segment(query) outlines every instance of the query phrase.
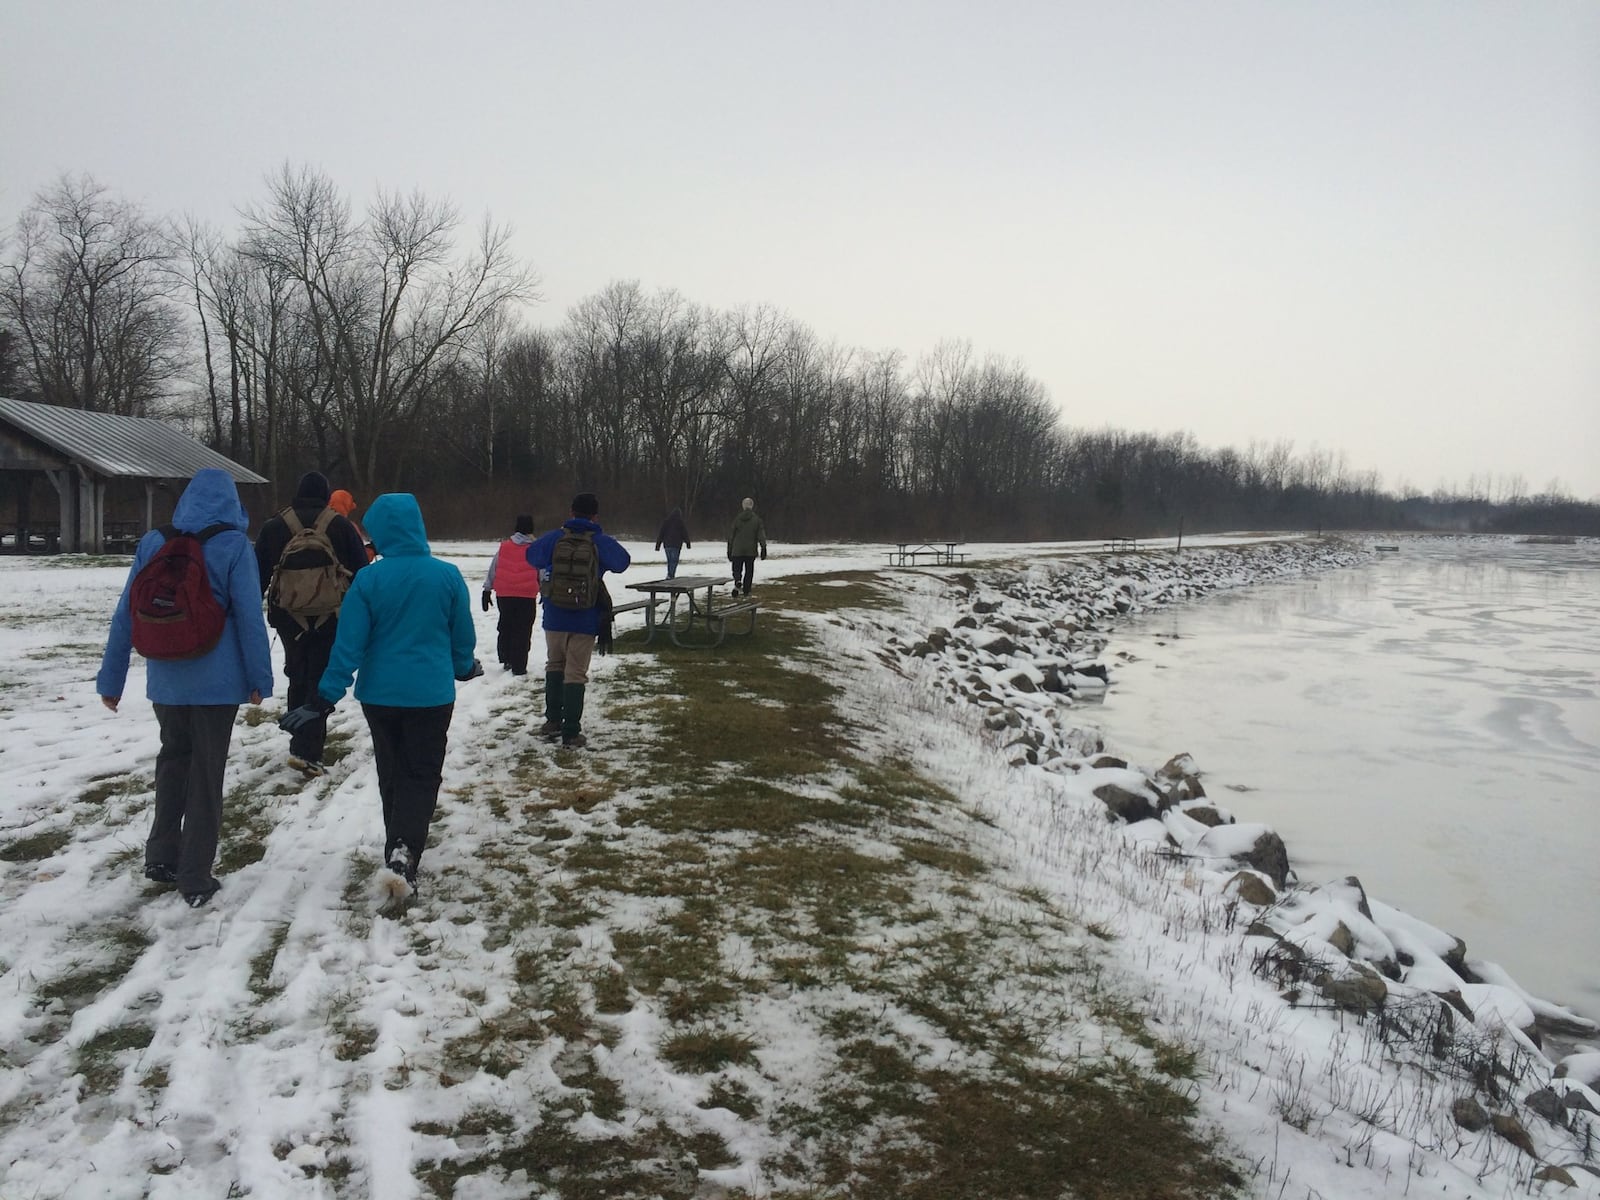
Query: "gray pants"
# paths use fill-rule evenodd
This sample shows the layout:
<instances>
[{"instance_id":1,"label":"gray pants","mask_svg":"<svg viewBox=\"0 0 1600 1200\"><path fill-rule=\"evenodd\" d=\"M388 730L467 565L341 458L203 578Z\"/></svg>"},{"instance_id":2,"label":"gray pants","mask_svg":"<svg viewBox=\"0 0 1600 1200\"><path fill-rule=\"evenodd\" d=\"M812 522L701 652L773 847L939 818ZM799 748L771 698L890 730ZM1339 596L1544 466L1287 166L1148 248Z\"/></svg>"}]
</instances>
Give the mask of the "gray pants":
<instances>
[{"instance_id":1,"label":"gray pants","mask_svg":"<svg viewBox=\"0 0 1600 1200\"><path fill-rule=\"evenodd\" d=\"M167 865L176 869L178 888L185 893L210 891L213 883L211 872L219 842L225 766L238 705L153 705L160 727L161 747L156 761L154 819L145 852L146 866Z\"/></svg>"}]
</instances>

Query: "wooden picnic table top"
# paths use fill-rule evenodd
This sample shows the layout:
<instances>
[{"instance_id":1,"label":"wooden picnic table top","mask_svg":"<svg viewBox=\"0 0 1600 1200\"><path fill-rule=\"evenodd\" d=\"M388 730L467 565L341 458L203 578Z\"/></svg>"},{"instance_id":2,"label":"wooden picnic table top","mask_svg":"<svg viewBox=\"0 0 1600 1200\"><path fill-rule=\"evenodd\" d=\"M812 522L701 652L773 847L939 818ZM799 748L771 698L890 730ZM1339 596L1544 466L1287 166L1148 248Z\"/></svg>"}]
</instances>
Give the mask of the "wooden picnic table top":
<instances>
[{"instance_id":1,"label":"wooden picnic table top","mask_svg":"<svg viewBox=\"0 0 1600 1200\"><path fill-rule=\"evenodd\" d=\"M629 589L649 592L686 593L731 583L731 576L679 576L670 579L666 578L624 585Z\"/></svg>"}]
</instances>

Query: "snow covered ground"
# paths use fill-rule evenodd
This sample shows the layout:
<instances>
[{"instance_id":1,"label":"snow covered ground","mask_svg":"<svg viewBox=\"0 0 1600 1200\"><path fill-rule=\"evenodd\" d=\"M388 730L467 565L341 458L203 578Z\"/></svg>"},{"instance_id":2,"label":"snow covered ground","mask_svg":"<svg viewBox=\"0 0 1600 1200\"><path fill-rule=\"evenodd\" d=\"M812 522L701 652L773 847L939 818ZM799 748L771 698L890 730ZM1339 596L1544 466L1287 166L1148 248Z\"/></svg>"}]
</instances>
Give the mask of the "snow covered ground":
<instances>
[{"instance_id":1,"label":"snow covered ground","mask_svg":"<svg viewBox=\"0 0 1600 1200\"><path fill-rule=\"evenodd\" d=\"M382 837L369 743L353 703L333 716L330 775L309 785L285 770L280 699L243 714L235 735L217 901L197 914L139 878L156 734L136 668L120 713L104 712L91 688L107 618L127 566L64 558L0 563L0 1197L372 1195L559 1196L560 1185L508 1167L457 1179L423 1169L467 1159L509 1127L555 1129L596 1145L654 1128L682 1140L714 1136L721 1156L673 1185L674 1196L776 1195L799 1187L793 1140L763 1115L829 1088L836 1049L827 1032L867 999L779 985L751 945L729 934L714 948L732 976L759 982L728 1034L756 1049L751 1066L718 1074L688 1070L663 1010L631 993L607 1010L605 1041L564 1036L560 998L527 1013L542 1034L513 1062L478 1033L516 1017L539 973L591 966L605 979L627 938L647 937L685 901L629 892L589 911L571 858L545 861L545 846L650 836L627 818L654 755L649 706L624 703L644 654L601 660L596 675L597 751L581 770L552 768L527 737L536 702L528 685L499 673L460 687L442 808L418 904L400 920L377 918L368 889ZM1232 856L1255 838L1184 815L1191 801L1136 824L1111 824L1096 788L1181 785L1099 759L1065 692L1043 687L1048 668L1073 688L1093 687L1094 628L1121 613L1278 572L1319 568L1331 554L1313 546L1253 551L1238 537L1184 555L1105 559L1094 545L969 547L969 567L883 572L884 547L775 548L756 580L871 570L893 578L903 606L804 614L844 686L837 701L868 758L912 763L959 802L924 819L986 862L945 915L1010 921L1035 898L1075 923L1038 934L1044 954L1141 1005L1162 1043L1192 1048L1199 1070L1184 1084L1251 1195L1318 1197L1537 1195L1542 1164L1595 1163L1592 1118L1560 1097L1600 1104L1594 1092L1560 1081L1522 1032L1540 1006L1482 963L1477 984L1449 976L1449 939L1382 906L1327 887L1268 910L1240 900ZM1518 1124L1468 1133L1451 1110L1472 1088L1393 1023L1321 1001L1315 987L1268 983L1252 966L1287 942L1361 987L1360 961L1403 954L1414 977L1382 984L1396 1000L1468 988L1462 1036L1502 1097L1485 1105ZM1148 1065L1152 1050L1068 993L1051 1036L1062 1056ZM996 615L1058 635L1062 652L1009 655L921 645L933 630L982 630ZM925 1058L949 1060L962 1052L925 1021L901 1012L889 1016ZM887 974L900 969L904 931L887 924L856 948ZM440 544L477 590L492 546ZM579 1078L616 1096L614 1109L573 1109ZM1028 952L1002 922L993 961L1023 963ZM859 862L896 853L865 833L841 850ZM1532 1115L1522 1099L1550 1088L1559 1122ZM688 551L681 572L722 567L713 547ZM1600 1196L1600 1176L1573 1166L1574 1196ZM480 648L492 660L494 614L478 615ZM1324 956L1342 926L1355 945ZM658 575L643 554L628 578ZM999 970L989 987L1003 994L1015 981Z\"/></svg>"}]
</instances>

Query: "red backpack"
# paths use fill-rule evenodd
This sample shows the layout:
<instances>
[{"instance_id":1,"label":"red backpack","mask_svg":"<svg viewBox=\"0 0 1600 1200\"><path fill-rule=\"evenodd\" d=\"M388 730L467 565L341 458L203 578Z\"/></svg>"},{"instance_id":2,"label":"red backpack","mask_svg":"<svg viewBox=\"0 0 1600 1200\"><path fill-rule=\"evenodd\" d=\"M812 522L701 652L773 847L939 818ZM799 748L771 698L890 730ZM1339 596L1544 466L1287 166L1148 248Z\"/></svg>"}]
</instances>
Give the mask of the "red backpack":
<instances>
[{"instance_id":1,"label":"red backpack","mask_svg":"<svg viewBox=\"0 0 1600 1200\"><path fill-rule=\"evenodd\" d=\"M166 542L134 577L129 592L133 648L150 660L181 660L199 657L211 651L221 638L227 614L212 592L204 556L204 542L233 526L217 523L197 533L181 532L171 525L160 528Z\"/></svg>"}]
</instances>

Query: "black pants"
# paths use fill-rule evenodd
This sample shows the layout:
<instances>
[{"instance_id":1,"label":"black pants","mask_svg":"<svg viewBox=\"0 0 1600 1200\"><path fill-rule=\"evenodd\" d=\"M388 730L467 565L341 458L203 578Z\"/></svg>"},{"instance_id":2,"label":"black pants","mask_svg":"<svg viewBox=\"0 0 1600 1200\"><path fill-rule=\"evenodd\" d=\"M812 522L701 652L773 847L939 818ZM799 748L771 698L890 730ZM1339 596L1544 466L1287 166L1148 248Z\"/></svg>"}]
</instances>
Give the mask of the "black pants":
<instances>
[{"instance_id":1,"label":"black pants","mask_svg":"<svg viewBox=\"0 0 1600 1200\"><path fill-rule=\"evenodd\" d=\"M733 589L737 592L742 590L744 594L749 594L753 583L755 556L741 556L732 558Z\"/></svg>"},{"instance_id":2,"label":"black pants","mask_svg":"<svg viewBox=\"0 0 1600 1200\"><path fill-rule=\"evenodd\" d=\"M496 596L496 603L499 610L497 648L498 661L518 673L526 672L537 605L536 597Z\"/></svg>"},{"instance_id":3,"label":"black pants","mask_svg":"<svg viewBox=\"0 0 1600 1200\"><path fill-rule=\"evenodd\" d=\"M419 863L426 845L440 786L453 704L429 707L398 707L363 703L362 707L372 734L385 830L384 863L397 844L403 843L409 849L413 863Z\"/></svg>"},{"instance_id":4,"label":"black pants","mask_svg":"<svg viewBox=\"0 0 1600 1200\"><path fill-rule=\"evenodd\" d=\"M329 617L311 630L303 630L291 620L273 623L284 646L285 670L288 681L286 703L288 710L299 707L313 700L322 675L327 667L337 630L337 618ZM291 734L290 754L309 761L321 763L326 739L326 718L322 717Z\"/></svg>"},{"instance_id":5,"label":"black pants","mask_svg":"<svg viewBox=\"0 0 1600 1200\"><path fill-rule=\"evenodd\" d=\"M211 871L218 846L223 803L223 777L238 705L153 705L160 730L161 747L156 760L154 815L145 850L145 865L175 867L179 889L186 894L211 890Z\"/></svg>"}]
</instances>

